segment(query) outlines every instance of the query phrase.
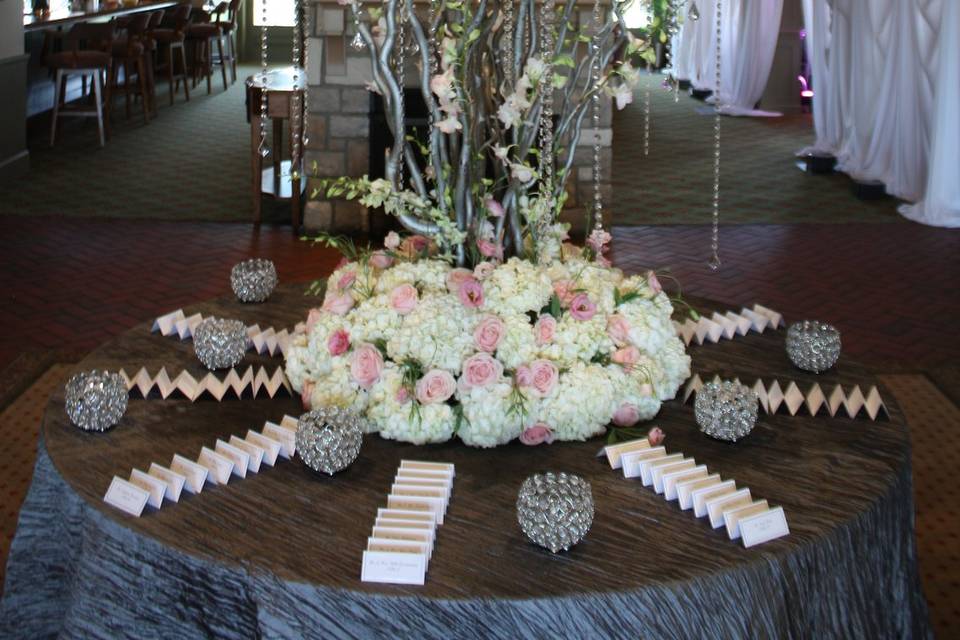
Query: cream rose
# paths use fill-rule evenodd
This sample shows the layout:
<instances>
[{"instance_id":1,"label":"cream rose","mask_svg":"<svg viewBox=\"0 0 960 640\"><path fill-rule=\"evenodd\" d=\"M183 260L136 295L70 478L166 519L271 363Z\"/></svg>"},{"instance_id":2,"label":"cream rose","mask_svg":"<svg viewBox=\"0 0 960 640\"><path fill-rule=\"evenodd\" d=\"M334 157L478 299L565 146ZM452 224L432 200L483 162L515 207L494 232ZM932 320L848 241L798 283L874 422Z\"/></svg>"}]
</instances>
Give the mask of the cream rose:
<instances>
[{"instance_id":1,"label":"cream rose","mask_svg":"<svg viewBox=\"0 0 960 640\"><path fill-rule=\"evenodd\" d=\"M380 378L384 364L383 358L379 350L374 346L370 344L361 344L354 352L352 357L350 369L353 380L363 388L368 389L374 385Z\"/></svg>"},{"instance_id":2,"label":"cream rose","mask_svg":"<svg viewBox=\"0 0 960 640\"><path fill-rule=\"evenodd\" d=\"M389 295L390 306L400 314L405 315L413 311L416 307L418 303L418 293L416 288L410 284L401 284L394 288Z\"/></svg>"},{"instance_id":3,"label":"cream rose","mask_svg":"<svg viewBox=\"0 0 960 640\"><path fill-rule=\"evenodd\" d=\"M425 374L416 384L416 397L419 402L424 405L444 402L452 396L456 388L456 383L452 375L448 371L437 369L432 369Z\"/></svg>"},{"instance_id":4,"label":"cream rose","mask_svg":"<svg viewBox=\"0 0 960 640\"><path fill-rule=\"evenodd\" d=\"M498 316L492 315L485 315L479 322L474 331L474 340L476 347L482 351L492 353L496 350L506 331L505 323Z\"/></svg>"},{"instance_id":5,"label":"cream rose","mask_svg":"<svg viewBox=\"0 0 960 640\"><path fill-rule=\"evenodd\" d=\"M537 346L541 346L552 343L554 339L557 325L557 320L550 315L544 315L539 317L534 327L534 332Z\"/></svg>"},{"instance_id":6,"label":"cream rose","mask_svg":"<svg viewBox=\"0 0 960 640\"><path fill-rule=\"evenodd\" d=\"M463 372L459 382L461 390L466 391L475 387L484 387L497 382L501 380L503 373L503 365L487 353L477 353L463 362Z\"/></svg>"}]
</instances>

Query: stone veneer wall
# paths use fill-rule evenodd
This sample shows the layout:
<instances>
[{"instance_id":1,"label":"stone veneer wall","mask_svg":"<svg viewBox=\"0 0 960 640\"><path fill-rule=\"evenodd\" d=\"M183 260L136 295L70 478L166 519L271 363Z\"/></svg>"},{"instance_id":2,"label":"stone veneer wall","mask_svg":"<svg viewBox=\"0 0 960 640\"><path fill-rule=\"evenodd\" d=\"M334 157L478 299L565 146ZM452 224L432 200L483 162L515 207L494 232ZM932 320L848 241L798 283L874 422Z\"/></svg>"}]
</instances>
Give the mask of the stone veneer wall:
<instances>
[{"instance_id":1,"label":"stone veneer wall","mask_svg":"<svg viewBox=\"0 0 960 640\"><path fill-rule=\"evenodd\" d=\"M315 162L318 177L361 176L368 173L369 161L370 96L364 85L373 78L368 51L356 52L348 45L356 32L349 8L337 4L336 0L322 0L312 3L311 32L308 39L308 74L310 86L308 124L308 140L305 156L307 174L311 176ZM371 226L370 214L357 203L338 199L328 199L322 193L307 202L304 215L304 226L310 231L320 230L342 232L369 231ZM581 222L584 206L592 200L593 130L585 128L582 133L568 187L570 193L564 218ZM612 154L611 102L605 96L602 101L600 122L602 185L605 201L609 201ZM578 9L580 24L588 24L592 18L592 3L584 2ZM406 71L407 87L415 87L416 70L411 63ZM427 3L415 0L425 20ZM312 177L308 182L308 197L316 184L316 179ZM589 112L583 122L590 123Z\"/></svg>"}]
</instances>

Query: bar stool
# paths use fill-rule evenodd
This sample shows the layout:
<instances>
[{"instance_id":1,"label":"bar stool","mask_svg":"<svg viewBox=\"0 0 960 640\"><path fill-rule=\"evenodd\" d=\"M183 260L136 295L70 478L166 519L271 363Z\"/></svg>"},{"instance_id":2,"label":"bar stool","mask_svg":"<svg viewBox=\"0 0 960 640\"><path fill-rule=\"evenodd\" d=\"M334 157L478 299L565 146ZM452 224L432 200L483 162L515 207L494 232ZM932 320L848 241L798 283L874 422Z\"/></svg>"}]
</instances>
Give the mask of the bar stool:
<instances>
[{"instance_id":1,"label":"bar stool","mask_svg":"<svg viewBox=\"0 0 960 640\"><path fill-rule=\"evenodd\" d=\"M226 19L219 15L217 17L217 21L226 40L227 50L227 55L226 62L222 58L221 63L229 62L231 66L231 82L235 83L237 79L237 45L236 40L238 15L242 4L242 0L230 0L229 4L226 9Z\"/></svg>"},{"instance_id":2,"label":"bar stool","mask_svg":"<svg viewBox=\"0 0 960 640\"><path fill-rule=\"evenodd\" d=\"M167 58L165 67L169 84L170 105L174 105L175 95L180 82L183 82L185 98L189 102L188 72L185 49L186 32L190 23L192 7L188 4L181 4L176 7L171 14L164 16L160 27L151 30L151 38L159 45L167 45ZM180 74L175 73L175 63L174 50L179 50ZM162 57L158 53L158 58Z\"/></svg>"},{"instance_id":3,"label":"bar stool","mask_svg":"<svg viewBox=\"0 0 960 640\"><path fill-rule=\"evenodd\" d=\"M154 70L157 63L158 47L157 41L153 33L155 29L160 28L165 12L163 9L152 11L149 15L150 17L143 40L146 48L146 70L148 87L150 91L151 105L154 118L157 114L156 86Z\"/></svg>"},{"instance_id":4,"label":"bar stool","mask_svg":"<svg viewBox=\"0 0 960 640\"><path fill-rule=\"evenodd\" d=\"M61 116L69 115L80 116L95 116L98 122L99 142L101 147L105 146L105 140L109 135L110 99L110 85L109 80L112 70L112 49L116 34L114 22L107 23L82 23L73 26L68 34L63 38L64 50L47 56L47 63L51 70L55 70L55 101L51 127L50 147L54 146L58 121ZM91 80L94 103L94 109L62 105L61 102L65 100L65 84L70 75L78 75ZM79 49L82 41L86 48Z\"/></svg>"},{"instance_id":5,"label":"bar stool","mask_svg":"<svg viewBox=\"0 0 960 640\"><path fill-rule=\"evenodd\" d=\"M124 22L124 34L113 43L112 56L114 61L110 81L111 90L123 91L125 99L125 113L128 120L130 117L130 96L139 94L142 104L144 123L148 125L151 108L147 71L146 31L151 18L146 12L128 17ZM119 83L119 71L122 67L124 72L123 85ZM135 71L137 84L131 87L131 81Z\"/></svg>"},{"instance_id":6,"label":"bar stool","mask_svg":"<svg viewBox=\"0 0 960 640\"><path fill-rule=\"evenodd\" d=\"M210 21L209 14L206 22L195 22L190 25L187 31L187 38L194 44L193 67L193 86L196 87L201 75L206 77L208 95L212 90L211 84L213 63L211 42L215 40L221 68L224 90L227 90L228 86L223 50L223 31L219 23ZM214 11L212 15L218 15L227 11L227 2L221 2Z\"/></svg>"}]
</instances>

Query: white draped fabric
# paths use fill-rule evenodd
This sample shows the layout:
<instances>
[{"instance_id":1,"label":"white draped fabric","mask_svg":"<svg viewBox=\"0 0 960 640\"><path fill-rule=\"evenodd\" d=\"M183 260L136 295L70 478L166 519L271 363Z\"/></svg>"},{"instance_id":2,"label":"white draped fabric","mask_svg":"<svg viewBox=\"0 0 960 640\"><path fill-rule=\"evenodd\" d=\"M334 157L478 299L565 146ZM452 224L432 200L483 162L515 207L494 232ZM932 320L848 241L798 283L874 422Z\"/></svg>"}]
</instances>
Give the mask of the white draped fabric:
<instances>
[{"instance_id":1,"label":"white draped fabric","mask_svg":"<svg viewBox=\"0 0 960 640\"><path fill-rule=\"evenodd\" d=\"M690 80L694 75L694 60L692 54L692 49L694 38L691 34L696 28L698 21L691 20L688 16L691 1L687 0L679 5L679 12L683 19L680 29L674 35L671 41L671 63L675 77L681 80Z\"/></svg>"},{"instance_id":2,"label":"white draped fabric","mask_svg":"<svg viewBox=\"0 0 960 640\"><path fill-rule=\"evenodd\" d=\"M949 149L931 150L931 141L960 138L960 122L956 102L952 103L952 122L949 116L934 118L934 106L955 99L960 80L956 67L942 61L944 54L956 58L960 27L956 26L958 0L803 0L807 50L813 73L815 146L804 150L835 154L839 168L857 179L879 180L885 184L888 193L909 201L921 200L935 176L952 175L952 183L960 181L956 143ZM911 218L925 217L940 224L952 215L960 220L960 206L955 206L951 215L940 201L937 215L909 208Z\"/></svg>"}]
</instances>

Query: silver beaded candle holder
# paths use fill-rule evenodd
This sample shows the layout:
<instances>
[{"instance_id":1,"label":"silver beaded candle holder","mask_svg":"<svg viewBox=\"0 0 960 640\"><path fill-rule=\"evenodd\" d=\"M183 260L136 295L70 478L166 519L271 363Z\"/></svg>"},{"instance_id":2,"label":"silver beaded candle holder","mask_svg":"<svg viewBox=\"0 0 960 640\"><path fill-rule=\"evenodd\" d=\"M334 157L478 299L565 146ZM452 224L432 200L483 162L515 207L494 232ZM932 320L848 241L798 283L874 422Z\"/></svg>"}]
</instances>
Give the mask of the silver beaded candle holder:
<instances>
[{"instance_id":1,"label":"silver beaded candle holder","mask_svg":"<svg viewBox=\"0 0 960 640\"><path fill-rule=\"evenodd\" d=\"M840 332L834 327L828 324L817 321L804 320L791 325L788 330L786 340L786 348L788 356L794 365L803 370L818 373L828 370L835 365L839 357L841 349L841 343Z\"/></svg>"},{"instance_id":2,"label":"silver beaded candle holder","mask_svg":"<svg viewBox=\"0 0 960 640\"><path fill-rule=\"evenodd\" d=\"M697 392L694 408L696 421L701 431L717 439L734 442L750 433L756 423L758 411L758 400L756 394L749 387L733 381L709 382Z\"/></svg>"},{"instance_id":3,"label":"silver beaded candle holder","mask_svg":"<svg viewBox=\"0 0 960 640\"><path fill-rule=\"evenodd\" d=\"M115 425L125 413L128 402L128 391L125 381L119 374L95 370L76 374L70 378L65 387L65 401L66 411L72 423L83 430L103 432Z\"/></svg>"},{"instance_id":4,"label":"silver beaded candle holder","mask_svg":"<svg viewBox=\"0 0 960 640\"><path fill-rule=\"evenodd\" d=\"M296 436L296 450L303 462L312 470L332 475L344 469L354 462L361 448L363 433L361 418L352 412L334 407L327 407L310 411L299 418Z\"/></svg>"},{"instance_id":5,"label":"silver beaded candle holder","mask_svg":"<svg viewBox=\"0 0 960 640\"><path fill-rule=\"evenodd\" d=\"M238 320L219 319L211 317L203 321L197 328L193 336L195 353L202 364L209 369L213 370L234 367L243 359L247 346L247 335L245 325Z\"/></svg>"},{"instance_id":6,"label":"silver beaded candle holder","mask_svg":"<svg viewBox=\"0 0 960 640\"><path fill-rule=\"evenodd\" d=\"M555 553L565 551L582 540L588 532L594 518L594 503L590 484L579 476L571 474L547 472L530 476L522 483L517 500L517 516L521 529L530 541Z\"/></svg>"},{"instance_id":7,"label":"silver beaded candle holder","mask_svg":"<svg viewBox=\"0 0 960 640\"><path fill-rule=\"evenodd\" d=\"M269 298L278 283L277 271L273 262L265 259L248 259L237 264L232 268L230 277L231 287L238 299L242 302L254 303L263 302Z\"/></svg>"}]
</instances>

